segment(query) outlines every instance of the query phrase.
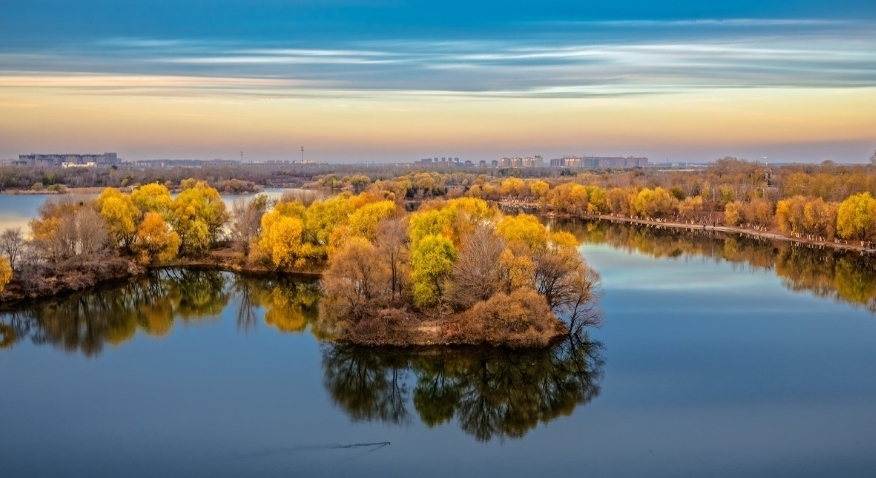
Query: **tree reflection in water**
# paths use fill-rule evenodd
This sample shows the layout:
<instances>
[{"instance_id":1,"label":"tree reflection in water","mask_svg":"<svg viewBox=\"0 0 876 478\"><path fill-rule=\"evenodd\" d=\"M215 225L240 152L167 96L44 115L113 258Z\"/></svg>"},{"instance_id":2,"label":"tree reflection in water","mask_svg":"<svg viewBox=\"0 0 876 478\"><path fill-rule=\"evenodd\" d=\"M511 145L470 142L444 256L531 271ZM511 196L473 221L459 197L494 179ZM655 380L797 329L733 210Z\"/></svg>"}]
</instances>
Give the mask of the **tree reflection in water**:
<instances>
[{"instance_id":1,"label":"tree reflection in water","mask_svg":"<svg viewBox=\"0 0 876 478\"><path fill-rule=\"evenodd\" d=\"M231 295L227 287L229 274L213 271L169 269L130 280L121 285L98 288L7 313L0 320L4 329L10 329L16 341L27 337L37 344L48 344L69 352L79 352L86 356L95 356L101 353L105 344L118 345L134 337L138 329L154 337L162 337L169 334L176 320L190 322L218 316L228 303Z\"/></svg>"},{"instance_id":2,"label":"tree reflection in water","mask_svg":"<svg viewBox=\"0 0 876 478\"><path fill-rule=\"evenodd\" d=\"M253 329L260 318L264 318L265 323L283 332L303 332L309 328L319 338L324 338L314 326L317 321L319 290L315 281L303 282L290 277L255 278L208 270L184 269L165 269L112 286L101 287L16 310L0 315L0 349L12 347L18 341L28 338L35 344L48 344L69 352L79 352L86 356L99 356L105 344L119 345L133 338L138 331L157 338L168 335L178 321L193 322L218 317L234 298L238 298L237 321L239 330L245 332Z\"/></svg>"},{"instance_id":3,"label":"tree reflection in water","mask_svg":"<svg viewBox=\"0 0 876 478\"><path fill-rule=\"evenodd\" d=\"M598 395L603 363L601 344L576 337L572 337L546 350L516 350L497 348L469 348L414 350L364 348L330 343L323 347L324 384L335 404L348 413L354 421L375 420L393 424L407 424L411 418L411 404L423 423L432 427L455 419L462 430L480 441L521 437L538 425L571 413L576 407L587 403Z\"/></svg>"},{"instance_id":4,"label":"tree reflection in water","mask_svg":"<svg viewBox=\"0 0 876 478\"><path fill-rule=\"evenodd\" d=\"M876 313L876 256L855 252L795 244L788 241L775 241L706 230L686 230L598 220L594 221L563 220L554 222L554 227L573 233L582 242L609 245L613 248L636 252L657 258L707 257L716 261L745 265L753 269L772 270L780 279L788 290L807 292L813 295L865 307L871 312Z\"/></svg>"},{"instance_id":5,"label":"tree reflection in water","mask_svg":"<svg viewBox=\"0 0 876 478\"><path fill-rule=\"evenodd\" d=\"M302 333L309 329L317 338L326 338L317 327L320 294L318 283L312 280L303 281L299 278L285 276L261 277L235 276L234 289L239 299L239 304L236 316L238 329L245 332L255 328L259 317L258 310L264 310L264 323L282 332Z\"/></svg>"}]
</instances>

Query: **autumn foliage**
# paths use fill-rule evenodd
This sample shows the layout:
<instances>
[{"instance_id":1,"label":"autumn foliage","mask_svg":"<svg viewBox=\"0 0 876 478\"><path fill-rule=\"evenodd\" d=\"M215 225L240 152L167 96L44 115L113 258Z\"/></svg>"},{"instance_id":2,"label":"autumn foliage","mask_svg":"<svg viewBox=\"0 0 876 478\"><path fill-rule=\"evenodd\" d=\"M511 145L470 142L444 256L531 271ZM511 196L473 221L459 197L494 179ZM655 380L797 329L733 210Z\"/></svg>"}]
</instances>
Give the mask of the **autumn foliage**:
<instances>
[{"instance_id":1,"label":"autumn foliage","mask_svg":"<svg viewBox=\"0 0 876 478\"><path fill-rule=\"evenodd\" d=\"M504 216L481 199L459 198L443 202L428 202L410 216L395 209L386 209L368 230L350 226L351 219L337 221L333 234L344 230L343 238L328 257L328 266L322 281L325 297L321 304L320 322L339 339L369 345L479 344L484 343L517 347L543 347L562 334L579 331L586 325L597 325L599 316L594 306L597 296L598 275L582 260L574 237L565 233L552 233L533 215ZM377 202L354 209L347 217L354 218ZM520 185L512 181L506 185L509 191Z\"/></svg>"}]
</instances>

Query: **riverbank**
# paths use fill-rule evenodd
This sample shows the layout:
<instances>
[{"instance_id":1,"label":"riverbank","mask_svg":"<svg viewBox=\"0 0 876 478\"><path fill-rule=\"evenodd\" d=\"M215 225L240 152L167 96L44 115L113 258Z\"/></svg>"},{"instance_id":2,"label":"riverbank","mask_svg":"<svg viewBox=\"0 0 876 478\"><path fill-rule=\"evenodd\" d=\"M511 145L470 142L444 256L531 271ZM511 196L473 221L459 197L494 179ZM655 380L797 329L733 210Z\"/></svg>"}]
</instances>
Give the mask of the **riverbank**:
<instances>
[{"instance_id":1,"label":"riverbank","mask_svg":"<svg viewBox=\"0 0 876 478\"><path fill-rule=\"evenodd\" d=\"M656 227L691 230L712 231L744 235L755 238L787 242L791 242L795 245L804 245L820 247L827 247L839 250L858 252L870 254L876 253L876 250L869 248L864 244L837 239L829 241L814 239L807 237L791 237L775 231L753 229L729 226L714 226L666 221L652 220L606 215L594 215L592 216L581 216L582 219L595 219L645 225Z\"/></svg>"},{"instance_id":2,"label":"riverbank","mask_svg":"<svg viewBox=\"0 0 876 478\"><path fill-rule=\"evenodd\" d=\"M8 309L84 291L95 287L133 278L152 270L175 268L205 269L257 276L285 275L313 280L319 279L324 269L323 265L294 269L278 269L239 263L229 258L229 249L218 249L203 257L180 259L157 265L143 266L131 257L120 256L96 259L62 265L37 271L30 271L26 274L16 273L12 280L0 293L0 309Z\"/></svg>"},{"instance_id":3,"label":"riverbank","mask_svg":"<svg viewBox=\"0 0 876 478\"><path fill-rule=\"evenodd\" d=\"M533 211L545 217L558 218L569 218L589 220L601 220L644 225L653 227L705 231L712 231L744 235L755 238L787 242L797 245L803 245L823 248L827 247L840 250L871 254L876 253L876 249L872 248L870 243L837 239L831 241L809 236L792 237L775 230L765 229L757 229L734 226L712 225L689 222L672 221L663 219L645 219L612 214L604 215L595 214L573 215L563 215L550 212L543 213L538 205L527 203L499 201L499 206L514 209Z\"/></svg>"},{"instance_id":4,"label":"riverbank","mask_svg":"<svg viewBox=\"0 0 876 478\"><path fill-rule=\"evenodd\" d=\"M29 271L25 274L17 273L0 293L0 309L7 309L90 289L100 285L128 279L145 273L146 269L131 259L122 257L112 257L85 261L75 264L66 264L55 267Z\"/></svg>"}]
</instances>

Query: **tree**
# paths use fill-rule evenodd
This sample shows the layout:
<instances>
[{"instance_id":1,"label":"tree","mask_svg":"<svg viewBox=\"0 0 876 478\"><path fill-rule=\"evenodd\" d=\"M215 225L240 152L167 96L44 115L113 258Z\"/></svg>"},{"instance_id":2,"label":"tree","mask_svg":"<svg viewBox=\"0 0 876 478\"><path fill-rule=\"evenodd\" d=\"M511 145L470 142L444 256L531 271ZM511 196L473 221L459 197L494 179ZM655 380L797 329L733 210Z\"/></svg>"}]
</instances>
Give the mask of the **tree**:
<instances>
[{"instance_id":1,"label":"tree","mask_svg":"<svg viewBox=\"0 0 876 478\"><path fill-rule=\"evenodd\" d=\"M142 214L150 212L156 212L165 216L169 213L173 202L169 190L163 185L156 183L149 183L134 189L131 194L132 201Z\"/></svg>"},{"instance_id":2,"label":"tree","mask_svg":"<svg viewBox=\"0 0 876 478\"><path fill-rule=\"evenodd\" d=\"M13 269L10 265L6 258L0 257L0 291L2 291L5 287L12 279L13 273Z\"/></svg>"},{"instance_id":3,"label":"tree","mask_svg":"<svg viewBox=\"0 0 876 478\"><path fill-rule=\"evenodd\" d=\"M161 263L173 260L176 256L180 247L181 241L177 233L171 230L159 213L155 212L148 212L140 225L133 246L133 250L138 253L141 263Z\"/></svg>"},{"instance_id":4,"label":"tree","mask_svg":"<svg viewBox=\"0 0 876 478\"><path fill-rule=\"evenodd\" d=\"M0 236L0 252L6 254L10 266L14 271L18 264L19 259L25 246L25 241L20 227L6 229Z\"/></svg>"},{"instance_id":5,"label":"tree","mask_svg":"<svg viewBox=\"0 0 876 478\"><path fill-rule=\"evenodd\" d=\"M738 225L741 219L741 202L736 201L725 204L724 215L725 223L729 226L734 226Z\"/></svg>"},{"instance_id":6,"label":"tree","mask_svg":"<svg viewBox=\"0 0 876 478\"><path fill-rule=\"evenodd\" d=\"M110 238L106 223L103 217L91 207L81 207L74 215L76 240L77 244L76 251L82 259L86 256L99 255L109 246Z\"/></svg>"},{"instance_id":7,"label":"tree","mask_svg":"<svg viewBox=\"0 0 876 478\"><path fill-rule=\"evenodd\" d=\"M390 269L391 275L391 288L393 301L403 290L405 281L404 269L408 266L408 243L407 230L408 224L407 217L383 220L379 223L377 229L376 243L382 259L386 262Z\"/></svg>"},{"instance_id":8,"label":"tree","mask_svg":"<svg viewBox=\"0 0 876 478\"><path fill-rule=\"evenodd\" d=\"M197 253L204 252L218 240L219 231L228 219L225 204L216 190L203 181L186 180L183 190L172 203L170 221L174 228L181 238L183 251Z\"/></svg>"},{"instance_id":9,"label":"tree","mask_svg":"<svg viewBox=\"0 0 876 478\"><path fill-rule=\"evenodd\" d=\"M546 182L542 180L537 180L530 183L529 186L530 193L537 199L541 199L545 197L550 189L550 185Z\"/></svg>"},{"instance_id":10,"label":"tree","mask_svg":"<svg viewBox=\"0 0 876 478\"><path fill-rule=\"evenodd\" d=\"M232 211L231 238L235 241L245 254L249 254L250 243L258 237L260 230L262 217L267 208L267 196L260 194L249 201L242 199L236 199L232 205Z\"/></svg>"},{"instance_id":11,"label":"tree","mask_svg":"<svg viewBox=\"0 0 876 478\"><path fill-rule=\"evenodd\" d=\"M876 150L874 150L874 152L870 157L869 159L870 163L876 165Z\"/></svg>"},{"instance_id":12,"label":"tree","mask_svg":"<svg viewBox=\"0 0 876 478\"><path fill-rule=\"evenodd\" d=\"M535 290L543 296L554 313L566 319L573 333L578 333L583 326L599 325L601 317L596 306L600 278L597 272L586 264L577 249L578 241L569 232L559 232L551 235L548 247L535 258L534 279Z\"/></svg>"},{"instance_id":13,"label":"tree","mask_svg":"<svg viewBox=\"0 0 876 478\"><path fill-rule=\"evenodd\" d=\"M535 251L543 247L547 238L547 230L545 226L539 222L538 218L529 214L520 214L516 216L507 216L502 219L497 226L497 230L504 240L509 243L518 241L528 246L531 250Z\"/></svg>"},{"instance_id":14,"label":"tree","mask_svg":"<svg viewBox=\"0 0 876 478\"><path fill-rule=\"evenodd\" d=\"M485 224L478 224L472 233L468 234L464 239L453 268L452 277L453 288L452 293L453 301L459 309L468 309L476 303L490 298L499 290L501 278L500 259L504 246L502 239L497 235L493 227Z\"/></svg>"},{"instance_id":15,"label":"tree","mask_svg":"<svg viewBox=\"0 0 876 478\"><path fill-rule=\"evenodd\" d=\"M332 303L333 316L341 320L357 320L374 313L378 305L382 304L391 293L391 271L382 259L379 251L366 238L354 237L341 247L333 257L330 265L323 277L323 285L328 301Z\"/></svg>"},{"instance_id":16,"label":"tree","mask_svg":"<svg viewBox=\"0 0 876 478\"><path fill-rule=\"evenodd\" d=\"M689 220L695 220L703 210L703 198L699 195L694 197L687 197L679 203L678 208L679 216L684 219Z\"/></svg>"},{"instance_id":17,"label":"tree","mask_svg":"<svg viewBox=\"0 0 876 478\"><path fill-rule=\"evenodd\" d=\"M263 215L261 225L261 233L258 245L260 250L267 254L274 266L278 268L291 266L300 267L305 264L306 259L302 253L302 234L304 230L304 224L300 218L283 215L280 210L275 209Z\"/></svg>"},{"instance_id":18,"label":"tree","mask_svg":"<svg viewBox=\"0 0 876 478\"><path fill-rule=\"evenodd\" d=\"M837 214L837 233L842 237L848 239L856 239L862 241L866 241L873 237L876 227L876 200L868 192L852 195L840 204Z\"/></svg>"},{"instance_id":19,"label":"tree","mask_svg":"<svg viewBox=\"0 0 876 478\"><path fill-rule=\"evenodd\" d=\"M633 205L637 214L646 218L659 218L671 215L676 209L677 200L666 190L660 187L658 187L652 190L647 188L640 191L635 200Z\"/></svg>"},{"instance_id":20,"label":"tree","mask_svg":"<svg viewBox=\"0 0 876 478\"><path fill-rule=\"evenodd\" d=\"M413 249L411 255L411 260L414 300L415 304L419 307L426 307L438 304L442 301L447 288L445 282L451 273L456 254L456 250L451 240L441 235L427 235L421 239Z\"/></svg>"},{"instance_id":21,"label":"tree","mask_svg":"<svg viewBox=\"0 0 876 478\"><path fill-rule=\"evenodd\" d=\"M76 256L82 261L85 256L101 253L109 244L109 237L105 221L95 209L95 204L64 197L56 200L49 200L40 207L39 216L30 222L35 246L46 260L57 263Z\"/></svg>"},{"instance_id":22,"label":"tree","mask_svg":"<svg viewBox=\"0 0 876 478\"><path fill-rule=\"evenodd\" d=\"M382 220L391 216L396 212L396 205L394 201L385 200L373 203L367 204L357 210L349 217L348 224L348 229L350 233L356 236L363 237L369 240L373 239L376 233L378 223Z\"/></svg>"},{"instance_id":23,"label":"tree","mask_svg":"<svg viewBox=\"0 0 876 478\"><path fill-rule=\"evenodd\" d=\"M114 188L105 188L97 200L99 211L107 225L108 232L117 246L129 249L135 237L137 230L137 223L141 215L140 211L134 203L131 196L123 194Z\"/></svg>"},{"instance_id":24,"label":"tree","mask_svg":"<svg viewBox=\"0 0 876 478\"><path fill-rule=\"evenodd\" d=\"M786 234L797 234L803 232L804 228L804 209L808 202L805 197L798 195L791 198L778 201L776 207L775 218L781 231Z\"/></svg>"}]
</instances>

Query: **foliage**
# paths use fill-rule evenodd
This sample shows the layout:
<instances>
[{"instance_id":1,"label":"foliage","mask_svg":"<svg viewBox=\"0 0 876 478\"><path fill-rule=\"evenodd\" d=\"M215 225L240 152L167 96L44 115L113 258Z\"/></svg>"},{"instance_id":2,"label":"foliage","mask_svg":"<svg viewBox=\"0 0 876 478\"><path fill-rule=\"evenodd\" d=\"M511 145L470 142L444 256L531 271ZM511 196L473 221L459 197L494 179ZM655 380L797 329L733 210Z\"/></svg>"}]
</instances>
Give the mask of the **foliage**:
<instances>
[{"instance_id":1,"label":"foliage","mask_svg":"<svg viewBox=\"0 0 876 478\"><path fill-rule=\"evenodd\" d=\"M0 290L1 292L12 279L13 275L13 270L6 258L0 256Z\"/></svg>"},{"instance_id":2,"label":"foliage","mask_svg":"<svg viewBox=\"0 0 876 478\"><path fill-rule=\"evenodd\" d=\"M146 264L151 264L169 262L175 258L180 248L181 240L178 234L169 227L158 212L149 212L145 216L137 231L133 249L138 255L140 262Z\"/></svg>"},{"instance_id":3,"label":"foliage","mask_svg":"<svg viewBox=\"0 0 876 478\"><path fill-rule=\"evenodd\" d=\"M411 259L414 303L419 307L428 307L440 303L446 293L448 286L445 282L452 272L454 261L456 257L456 250L451 240L442 235L430 235L424 237L412 248Z\"/></svg>"},{"instance_id":4,"label":"foliage","mask_svg":"<svg viewBox=\"0 0 876 478\"><path fill-rule=\"evenodd\" d=\"M300 218L283 214L282 209L277 208L263 215L261 223L262 230L258 245L263 252L267 253L274 266L278 268L295 266L300 267L304 265L306 261L302 247L302 234L304 230L304 224Z\"/></svg>"},{"instance_id":5,"label":"foliage","mask_svg":"<svg viewBox=\"0 0 876 478\"><path fill-rule=\"evenodd\" d=\"M843 201L840 205L837 212L837 232L840 237L864 241L874 238L874 233L876 233L876 200L867 192L854 195Z\"/></svg>"},{"instance_id":6,"label":"foliage","mask_svg":"<svg viewBox=\"0 0 876 478\"><path fill-rule=\"evenodd\" d=\"M132 192L130 197L135 206L140 210L141 214L145 214L149 212L155 212L163 215L167 215L172 207L173 202L168 188L161 184L155 183L151 183L135 188Z\"/></svg>"},{"instance_id":7,"label":"foliage","mask_svg":"<svg viewBox=\"0 0 876 478\"><path fill-rule=\"evenodd\" d=\"M131 246L137 231L137 223L142 213L134 203L130 195L126 195L113 188L107 188L102 191L97 201L99 211L107 226L109 235L113 238L115 244L127 249Z\"/></svg>"},{"instance_id":8,"label":"foliage","mask_svg":"<svg viewBox=\"0 0 876 478\"><path fill-rule=\"evenodd\" d=\"M188 253L202 253L215 244L220 230L228 218L226 207L217 190L202 181L187 180L182 183L184 188L174 200L171 206L170 222L182 241L182 249Z\"/></svg>"}]
</instances>

